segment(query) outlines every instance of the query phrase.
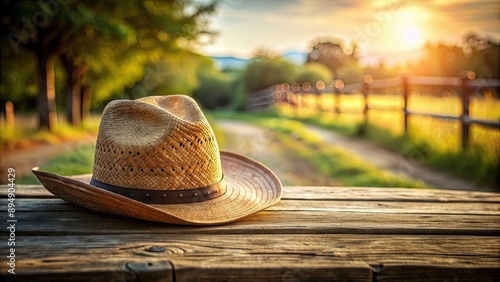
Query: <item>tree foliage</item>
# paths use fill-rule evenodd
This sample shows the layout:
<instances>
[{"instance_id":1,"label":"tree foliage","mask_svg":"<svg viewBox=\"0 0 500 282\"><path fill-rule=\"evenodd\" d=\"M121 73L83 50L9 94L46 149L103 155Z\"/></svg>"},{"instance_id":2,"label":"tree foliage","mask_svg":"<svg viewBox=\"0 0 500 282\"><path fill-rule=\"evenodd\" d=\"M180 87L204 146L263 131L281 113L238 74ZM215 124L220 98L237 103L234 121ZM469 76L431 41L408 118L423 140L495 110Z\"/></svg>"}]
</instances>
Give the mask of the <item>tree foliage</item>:
<instances>
[{"instance_id":1,"label":"tree foliage","mask_svg":"<svg viewBox=\"0 0 500 282\"><path fill-rule=\"evenodd\" d=\"M498 63L500 59L500 46L498 41L495 42L493 39L473 33L468 33L463 36L463 41L461 45L453 45L441 43L435 44L428 43L424 46L425 56L418 62L413 65L411 69L411 73L421 75L448 76L457 76L464 71L474 71L478 77L489 78L495 77L496 78L500 77L500 68Z\"/></svg>"},{"instance_id":2,"label":"tree foliage","mask_svg":"<svg viewBox=\"0 0 500 282\"><path fill-rule=\"evenodd\" d=\"M22 47L34 53L36 58L39 85L38 92L37 106L39 117L39 128L52 129L54 125L56 117L55 101L56 93L55 67L57 55L65 50L70 43L77 39L83 27L90 26L103 33L112 32L116 34L127 33L128 29L116 21L111 19L105 15L93 13L89 6L74 2L40 1L4 1L2 8L2 23L1 30L2 36L17 55Z\"/></svg>"},{"instance_id":3,"label":"tree foliage","mask_svg":"<svg viewBox=\"0 0 500 282\"><path fill-rule=\"evenodd\" d=\"M199 83L197 88L193 91L193 96L204 108L211 109L215 109L228 106L233 99L232 84L233 80L230 74L222 72L216 68L216 67L212 59L207 58L202 60L197 73Z\"/></svg>"},{"instance_id":4,"label":"tree foliage","mask_svg":"<svg viewBox=\"0 0 500 282\"><path fill-rule=\"evenodd\" d=\"M27 110L36 102L38 91L35 56L29 51L22 49L16 54L6 39L2 38L1 49L1 55L2 59L0 75L1 79L0 84L0 102L3 106L8 100L14 103L16 109Z\"/></svg>"},{"instance_id":5,"label":"tree foliage","mask_svg":"<svg viewBox=\"0 0 500 282\"><path fill-rule=\"evenodd\" d=\"M346 46L341 40L331 39L316 39L308 56L306 63L318 63L323 65L327 67L332 73L335 78L339 78L339 70L346 65L352 63L356 63L359 57L358 45L354 40L350 46Z\"/></svg>"},{"instance_id":6,"label":"tree foliage","mask_svg":"<svg viewBox=\"0 0 500 282\"><path fill-rule=\"evenodd\" d=\"M315 85L317 81L322 81L329 85L332 79L332 74L330 70L325 66L321 64L317 63L309 63L305 64L303 68L296 78L296 82L303 84L304 82L308 82L312 85Z\"/></svg>"},{"instance_id":7,"label":"tree foliage","mask_svg":"<svg viewBox=\"0 0 500 282\"><path fill-rule=\"evenodd\" d=\"M38 88L38 107L41 127L51 129L51 118L55 113L55 89L54 68L60 56L67 76L67 112L77 108L72 104L83 101L79 94L87 93L81 89L94 89L93 101L95 105L114 97L124 94L126 89L131 89L148 74L146 67L156 63L162 58L189 47L200 35L211 33L206 30L208 17L215 9L215 3L204 4L197 2L179 0L159 1L132 0L116 1L109 0L69 1L4 1L2 12L2 60L11 53L3 50L10 46L15 53L25 50L35 53L37 65L35 81L40 81ZM2 76L2 81L10 82L16 77L16 81L20 81L19 76L30 76L29 71L17 70L7 63L8 70L2 64L2 72L15 72L10 78ZM168 69L173 72L173 64L182 64L182 60L170 60ZM2 96L9 87L1 87ZM26 93L17 90L18 96Z\"/></svg>"},{"instance_id":8,"label":"tree foliage","mask_svg":"<svg viewBox=\"0 0 500 282\"><path fill-rule=\"evenodd\" d=\"M199 69L206 67L207 61L211 63L210 59L201 55L184 50L179 50L163 56L158 62L148 64L145 69L142 79L131 88L127 90L129 96L133 99L150 95L156 95L183 94L190 95L199 85L199 77L198 73Z\"/></svg>"},{"instance_id":9,"label":"tree foliage","mask_svg":"<svg viewBox=\"0 0 500 282\"><path fill-rule=\"evenodd\" d=\"M267 88L277 83L281 83L285 82L292 83L296 77L297 73L297 66L281 58L269 59L265 58L263 59L254 59L246 68L243 74L244 83L248 91L251 92Z\"/></svg>"}]
</instances>

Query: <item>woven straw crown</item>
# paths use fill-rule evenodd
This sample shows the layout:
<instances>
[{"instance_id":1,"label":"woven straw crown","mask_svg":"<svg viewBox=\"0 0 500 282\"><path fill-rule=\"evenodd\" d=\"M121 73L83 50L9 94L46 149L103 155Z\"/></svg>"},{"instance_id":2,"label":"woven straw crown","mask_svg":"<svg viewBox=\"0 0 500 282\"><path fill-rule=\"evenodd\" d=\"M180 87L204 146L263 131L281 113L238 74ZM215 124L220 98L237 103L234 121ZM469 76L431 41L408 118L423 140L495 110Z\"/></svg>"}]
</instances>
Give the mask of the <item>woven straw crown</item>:
<instances>
[{"instance_id":1,"label":"woven straw crown","mask_svg":"<svg viewBox=\"0 0 500 282\"><path fill-rule=\"evenodd\" d=\"M93 178L107 184L128 188L137 188L155 190L180 190L208 186L221 180L222 174L219 149L212 128L194 100L185 96L173 95L167 97L150 97L134 100L119 100L109 103L104 110L98 134L94 164Z\"/></svg>"}]
</instances>

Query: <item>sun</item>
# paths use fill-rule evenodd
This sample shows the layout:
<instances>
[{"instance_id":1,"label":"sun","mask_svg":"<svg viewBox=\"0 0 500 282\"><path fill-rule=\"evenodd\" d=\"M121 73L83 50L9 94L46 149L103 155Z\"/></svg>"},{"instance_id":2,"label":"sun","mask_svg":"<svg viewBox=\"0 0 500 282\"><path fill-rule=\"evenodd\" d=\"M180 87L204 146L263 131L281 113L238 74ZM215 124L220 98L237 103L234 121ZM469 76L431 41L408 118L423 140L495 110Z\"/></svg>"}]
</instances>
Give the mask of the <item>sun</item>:
<instances>
[{"instance_id":1,"label":"sun","mask_svg":"<svg viewBox=\"0 0 500 282\"><path fill-rule=\"evenodd\" d=\"M420 32L417 28L411 27L408 28L406 28L403 33L403 38L405 42L406 43L410 45L418 45L422 41Z\"/></svg>"}]
</instances>

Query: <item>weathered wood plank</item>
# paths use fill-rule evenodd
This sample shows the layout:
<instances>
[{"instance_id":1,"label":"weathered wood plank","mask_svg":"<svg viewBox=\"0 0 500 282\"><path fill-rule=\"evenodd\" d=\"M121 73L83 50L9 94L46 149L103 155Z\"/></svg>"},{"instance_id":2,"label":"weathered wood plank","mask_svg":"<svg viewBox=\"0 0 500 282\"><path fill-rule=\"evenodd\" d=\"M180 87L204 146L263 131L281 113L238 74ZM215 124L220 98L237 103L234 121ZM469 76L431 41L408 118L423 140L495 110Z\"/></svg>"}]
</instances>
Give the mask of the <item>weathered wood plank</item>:
<instances>
[{"instance_id":1,"label":"weathered wood plank","mask_svg":"<svg viewBox=\"0 0 500 282\"><path fill-rule=\"evenodd\" d=\"M313 258L306 258L296 255L273 256L269 255L233 255L219 256L210 254L200 255L199 260L191 260L191 257L174 259L174 261L143 257L136 258L137 262L132 262L118 258L111 258L107 261L101 257L92 255L92 259L82 263L80 257L56 257L48 263L40 263L41 259L24 261L19 265L19 269L26 269L16 274L22 282L27 277L32 277L39 281L41 277L46 277L45 281L52 281L54 274L64 277L78 276L84 274L82 281L105 281L93 277L89 277L88 273L93 273L99 275L114 276L119 279L123 277L132 276L124 281L297 281L306 279L310 281L324 281L334 279L345 281L354 281L373 282L371 266L358 262L347 262L329 261L324 257ZM149 270L147 274L164 278L160 280L150 279L137 279L137 275L145 276L141 273L130 273L130 267L135 264L142 265L172 265L175 270L161 268ZM103 262L103 266L96 268L96 261ZM175 275L175 280L166 279ZM43 268L47 271L41 272L37 271Z\"/></svg>"},{"instance_id":2,"label":"weathered wood plank","mask_svg":"<svg viewBox=\"0 0 500 282\"><path fill-rule=\"evenodd\" d=\"M300 200L305 199L312 200L316 199L327 200L348 200L385 201L395 201L416 202L420 201L437 202L489 202L500 203L500 193L465 191L430 189L387 188L359 187L331 187L292 186L285 187L283 199L293 199Z\"/></svg>"},{"instance_id":3,"label":"weathered wood plank","mask_svg":"<svg viewBox=\"0 0 500 282\"><path fill-rule=\"evenodd\" d=\"M359 235L345 234L335 235L329 234L305 235L226 235L184 234L154 234L78 236L23 236L19 238L18 256L24 258L18 262L19 273L27 275L40 275L52 273L72 273L84 270L96 273L117 273L127 269L127 262L157 263L168 261L173 267L177 281L188 281L197 277L201 280L206 279L226 278L230 281L245 278L258 280L342 278L341 281L371 281L372 270L378 281L396 281L398 277L410 281L433 281L437 278L443 280L454 276L471 278L463 281L494 281L500 277L500 255L497 251L500 247L500 237L470 236ZM217 276L228 271L224 276Z\"/></svg>"},{"instance_id":4,"label":"weathered wood plank","mask_svg":"<svg viewBox=\"0 0 500 282\"><path fill-rule=\"evenodd\" d=\"M314 200L289 200L285 199L267 210L271 211L324 211L339 212L343 211L380 213L441 214L457 214L480 215L500 215L500 203L496 203L488 202L484 203L474 202L444 202L440 203L424 202L384 201L362 201ZM67 203L59 199L35 199L31 198L25 199L21 198L16 200L16 211L24 212L37 211L77 211L82 208ZM6 210L8 202L7 199L0 199L0 210Z\"/></svg>"},{"instance_id":5,"label":"weathered wood plank","mask_svg":"<svg viewBox=\"0 0 500 282\"><path fill-rule=\"evenodd\" d=\"M492 267L482 267L480 266L470 267L462 265L434 266L410 265L405 265L405 266L389 264L390 265L384 265L379 272L374 274L376 281L398 282L402 281L415 282L425 281L448 282L471 281L484 282L495 282L500 281L500 266Z\"/></svg>"},{"instance_id":6,"label":"weathered wood plank","mask_svg":"<svg viewBox=\"0 0 500 282\"><path fill-rule=\"evenodd\" d=\"M500 281L500 194L491 193L422 189L329 187L287 187L282 201L269 209L229 225L206 227L179 226L150 222L94 212L71 205L52 196L41 186L20 186L16 190L16 269L26 276L15 276L20 280L55 281L60 280L87 281L95 278L119 281L162 281L225 280L230 281L287 280L398 281L454 281L455 277L465 281ZM0 206L4 210L8 200L0 199ZM8 234L3 231L0 240L5 242ZM0 251L5 254L8 247L2 244ZM1 256L0 263L5 266L6 256ZM5 221L1 222L0 229L5 230ZM6 190L3 186L0 191L5 196ZM147 251L152 246L156 252Z\"/></svg>"},{"instance_id":7,"label":"weathered wood plank","mask_svg":"<svg viewBox=\"0 0 500 282\"><path fill-rule=\"evenodd\" d=\"M55 198L55 196L47 190L41 185L16 185L15 188L15 194L16 198ZM6 185L0 185L0 197L4 198L7 196L8 192L8 186Z\"/></svg>"},{"instance_id":8,"label":"weathered wood plank","mask_svg":"<svg viewBox=\"0 0 500 282\"><path fill-rule=\"evenodd\" d=\"M381 201L395 201L416 202L420 201L437 202L485 202L500 203L500 193L463 191L428 189L387 188L346 187L322 187L298 186L290 187L284 187L284 192L283 199L294 199L298 200L305 199L343 200L347 201L352 200ZM41 185L16 185L16 197L21 198L53 198L55 197ZM0 197L5 197L7 193L7 185L0 185Z\"/></svg>"},{"instance_id":9,"label":"weathered wood plank","mask_svg":"<svg viewBox=\"0 0 500 282\"><path fill-rule=\"evenodd\" d=\"M469 267L465 265L430 266L412 265L414 266L406 265L405 266L389 264L390 265L383 265L378 272L374 274L374 281L392 281L396 282L403 281L407 281L411 282L416 281L447 281L451 282L466 281L471 281L484 282L489 281L494 282L500 280L500 269L498 266L494 267L480 267L482 266Z\"/></svg>"},{"instance_id":10,"label":"weathered wood plank","mask_svg":"<svg viewBox=\"0 0 500 282\"><path fill-rule=\"evenodd\" d=\"M341 233L362 234L443 234L484 235L500 235L500 216L496 215L478 216L479 215L429 214L375 213L367 212L309 211L263 211L228 225L203 227L177 226L140 220L95 212L83 209L76 211L52 212L45 211L17 213L18 227L17 234L51 234L55 235L68 234L119 234L128 233L132 234L143 233L147 234L162 233L203 233L207 234L228 233L262 234L325 233L337 234ZM0 228L5 229L6 222L2 222Z\"/></svg>"},{"instance_id":11,"label":"weathered wood plank","mask_svg":"<svg viewBox=\"0 0 500 282\"><path fill-rule=\"evenodd\" d=\"M81 209L81 208L75 205L68 203L61 199L53 198L46 198L42 199L38 198L18 198L14 201L16 212L27 212L50 211L77 211ZM2 198L0 201L0 210L6 210L8 206L8 199Z\"/></svg>"},{"instance_id":12,"label":"weathered wood plank","mask_svg":"<svg viewBox=\"0 0 500 282\"><path fill-rule=\"evenodd\" d=\"M268 209L270 211L320 211L343 212L358 212L381 213L416 214L453 214L476 215L500 215L500 203L492 203L488 202L484 203L472 202L444 202L440 203L424 202L385 201L365 201L353 200L349 201L327 200L289 200L285 199Z\"/></svg>"},{"instance_id":13,"label":"weathered wood plank","mask_svg":"<svg viewBox=\"0 0 500 282\"><path fill-rule=\"evenodd\" d=\"M174 272L171 264L167 261L159 259L154 259L144 260L144 258L135 258L135 260L121 261L116 259L112 260L106 260L98 258L92 259L92 253L86 258L70 256L66 257L52 257L44 259L18 259L16 262L16 274L3 277L8 281L94 281L152 281L173 282ZM6 275L3 269L1 275ZM58 264L58 267L53 267L54 264Z\"/></svg>"},{"instance_id":14,"label":"weathered wood plank","mask_svg":"<svg viewBox=\"0 0 500 282\"><path fill-rule=\"evenodd\" d=\"M16 240L18 254L25 258L40 258L48 262L56 261L47 258L53 257L80 256L84 258L92 255L108 260L117 258L133 260L134 256L155 258L172 259L178 256L206 259L206 254L221 256L229 254L272 255L328 256L343 260L362 260L371 265L376 265L379 261L388 263L401 262L412 264L420 263L426 265L457 263L474 265L476 263L493 266L500 266L500 255L497 251L500 247L500 237L492 236L420 235L382 235L360 234L298 234L258 234L250 236L246 234L191 234L180 233L176 234L135 234L105 235L19 236ZM163 251L147 251L152 247L162 247ZM4 252L8 246L2 245L0 249Z\"/></svg>"},{"instance_id":15,"label":"weathered wood plank","mask_svg":"<svg viewBox=\"0 0 500 282\"><path fill-rule=\"evenodd\" d=\"M229 260L225 261L213 261L209 260L197 261L184 260L174 261L175 273L176 281L180 282L201 281L247 281L251 282L258 281L358 281L371 282L373 281L371 268L367 265L355 262L347 263L310 261L301 257L294 260L286 260L290 256L284 256L274 257L266 256L262 257L250 256L247 260L243 261L237 257L233 257Z\"/></svg>"}]
</instances>

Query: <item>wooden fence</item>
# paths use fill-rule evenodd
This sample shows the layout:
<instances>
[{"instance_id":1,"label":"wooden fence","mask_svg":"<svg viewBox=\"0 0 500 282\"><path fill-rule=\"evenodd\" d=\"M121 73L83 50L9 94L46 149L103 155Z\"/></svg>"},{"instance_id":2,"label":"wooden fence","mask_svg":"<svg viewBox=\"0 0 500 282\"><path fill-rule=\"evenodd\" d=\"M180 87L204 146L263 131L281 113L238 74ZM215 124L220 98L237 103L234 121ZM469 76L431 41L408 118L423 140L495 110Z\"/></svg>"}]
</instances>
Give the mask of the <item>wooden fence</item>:
<instances>
[{"instance_id":1,"label":"wooden fence","mask_svg":"<svg viewBox=\"0 0 500 282\"><path fill-rule=\"evenodd\" d=\"M475 124L486 127L500 130L500 121L484 120L471 118L469 114L470 98L475 92L482 91L487 88L492 90L498 96L500 85L500 79L476 79L474 72L469 72L463 77L440 77L406 76L378 80L374 80L370 75L364 76L364 81L346 85L340 78L327 86L323 84L312 85L306 82L302 86L295 82L291 85L286 84L279 84L250 95L248 106L248 110L258 110L267 108L275 103L287 103L299 110L303 95L315 94L316 100L316 107L318 111L332 111L338 114L345 113L356 113L363 114L365 123L368 123L368 111L401 111L403 115L403 127L406 135L408 132L408 119L410 115L430 117L436 119L455 120L460 122L461 127L460 134L462 146L464 150L468 147L470 134L470 125ZM408 107L408 99L410 95L410 86L417 87L429 87L434 89L453 88L458 92L461 98L461 115L455 116L422 112L410 111ZM390 94L398 94L403 96L403 107L380 107L369 105L368 97L373 94L373 90L398 89L402 89ZM353 94L360 92L363 96L364 105L361 110L341 108L341 94ZM334 96L333 109L325 109L321 103L321 95L331 92Z\"/></svg>"}]
</instances>

